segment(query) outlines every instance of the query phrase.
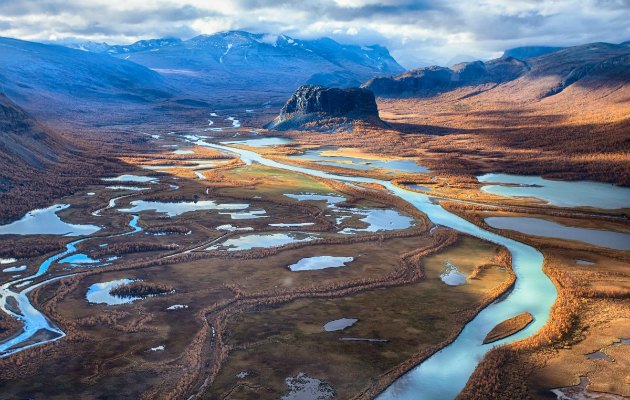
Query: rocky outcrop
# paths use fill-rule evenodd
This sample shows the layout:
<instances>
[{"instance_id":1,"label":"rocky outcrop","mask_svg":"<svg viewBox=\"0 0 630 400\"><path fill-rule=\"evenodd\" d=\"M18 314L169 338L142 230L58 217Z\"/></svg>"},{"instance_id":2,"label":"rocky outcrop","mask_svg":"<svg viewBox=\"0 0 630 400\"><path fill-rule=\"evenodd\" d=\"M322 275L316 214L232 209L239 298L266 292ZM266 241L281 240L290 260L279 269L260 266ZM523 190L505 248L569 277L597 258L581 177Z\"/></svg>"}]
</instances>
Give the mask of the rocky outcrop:
<instances>
[{"instance_id":1,"label":"rocky outcrop","mask_svg":"<svg viewBox=\"0 0 630 400\"><path fill-rule=\"evenodd\" d=\"M347 125L359 121L370 123L381 123L374 95L370 90L358 88L341 89L310 85L304 85L297 90L282 108L278 117L265 128L280 130L302 129L317 130L336 130L343 125Z\"/></svg>"},{"instance_id":2,"label":"rocky outcrop","mask_svg":"<svg viewBox=\"0 0 630 400\"><path fill-rule=\"evenodd\" d=\"M464 86L471 86L489 83L499 84L515 79L529 70L528 64L524 61L509 57L505 57L487 62L477 61L458 64L450 68L435 66L413 70L400 75L389 77L379 77L371 79L361 86L372 91L378 96L391 97L420 96L429 96Z\"/></svg>"}]
</instances>

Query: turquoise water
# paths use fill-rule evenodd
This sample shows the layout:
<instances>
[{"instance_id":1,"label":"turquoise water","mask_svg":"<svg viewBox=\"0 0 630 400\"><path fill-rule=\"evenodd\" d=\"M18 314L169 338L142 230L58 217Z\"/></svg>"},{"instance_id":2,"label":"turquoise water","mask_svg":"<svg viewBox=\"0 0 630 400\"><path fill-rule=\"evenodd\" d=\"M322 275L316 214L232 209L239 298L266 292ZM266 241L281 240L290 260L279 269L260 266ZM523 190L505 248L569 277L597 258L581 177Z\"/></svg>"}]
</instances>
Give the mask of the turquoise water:
<instances>
[{"instance_id":1,"label":"turquoise water","mask_svg":"<svg viewBox=\"0 0 630 400\"><path fill-rule=\"evenodd\" d=\"M552 205L563 207L574 207L587 206L605 209L617 209L630 207L630 188L617 186L603 183L587 181L565 181L544 179L539 176L525 176L505 174L486 174L476 178L482 183L494 183L482 186L481 190L497 195L507 197L534 197L547 202Z\"/></svg>"},{"instance_id":2,"label":"turquoise water","mask_svg":"<svg viewBox=\"0 0 630 400\"><path fill-rule=\"evenodd\" d=\"M392 193L407 201L426 214L433 223L448 227L505 246L512 254L513 267L517 277L513 290L500 302L493 303L482 310L465 326L454 342L440 350L398 379L380 395L379 399L423 400L428 399L434 400L453 399L462 390L471 374L486 352L494 346L529 337L538 331L548 320L551 307L557 295L554 285L542 271L543 256L538 250L527 245L485 230L445 210L438 204L434 204L426 194L411 191L395 186L391 182L362 177L342 176L308 168L284 164L265 158L254 152L208 143L200 139L196 144L231 152L238 153L245 164L259 163L263 165L346 182L368 182L381 184ZM488 332L499 323L523 312L530 312L534 317L534 322L516 334L491 344L484 345L483 341Z\"/></svg>"},{"instance_id":3,"label":"turquoise water","mask_svg":"<svg viewBox=\"0 0 630 400\"><path fill-rule=\"evenodd\" d=\"M0 307L3 311L23 322L22 330L19 334L7 340L0 342L0 358L13 354L28 348L52 341L58 340L65 336L64 332L58 328L38 310L33 307L28 297L29 292L42 285L71 275L58 276L38 283L20 291L16 290L24 282L33 280L44 275L53 263L76 252L76 245L88 239L84 238L67 243L65 250L50 257L41 264L36 273L31 275L8 282L0 286ZM109 236L114 237L128 235L142 231L138 224L139 216L133 216L129 224L133 231ZM50 338L31 342L32 337L42 330L49 332ZM10 297L14 298L21 313L12 312L7 305L7 299Z\"/></svg>"}]
</instances>

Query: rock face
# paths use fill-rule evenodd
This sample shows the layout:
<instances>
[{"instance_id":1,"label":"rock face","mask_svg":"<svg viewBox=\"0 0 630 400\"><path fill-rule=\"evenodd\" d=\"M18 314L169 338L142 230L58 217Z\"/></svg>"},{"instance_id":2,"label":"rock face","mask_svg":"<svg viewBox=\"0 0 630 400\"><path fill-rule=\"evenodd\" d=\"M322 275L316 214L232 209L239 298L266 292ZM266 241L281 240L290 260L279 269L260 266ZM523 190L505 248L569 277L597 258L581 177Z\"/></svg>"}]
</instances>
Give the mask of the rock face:
<instances>
[{"instance_id":1,"label":"rock face","mask_svg":"<svg viewBox=\"0 0 630 400\"><path fill-rule=\"evenodd\" d=\"M379 122L378 111L374 95L370 90L358 88L341 89L310 85L304 85L295 92L283 107L278 117L265 127L278 130L302 129L306 128L310 129L319 130L325 125L333 125L346 124L358 121L362 121L370 123Z\"/></svg>"}]
</instances>

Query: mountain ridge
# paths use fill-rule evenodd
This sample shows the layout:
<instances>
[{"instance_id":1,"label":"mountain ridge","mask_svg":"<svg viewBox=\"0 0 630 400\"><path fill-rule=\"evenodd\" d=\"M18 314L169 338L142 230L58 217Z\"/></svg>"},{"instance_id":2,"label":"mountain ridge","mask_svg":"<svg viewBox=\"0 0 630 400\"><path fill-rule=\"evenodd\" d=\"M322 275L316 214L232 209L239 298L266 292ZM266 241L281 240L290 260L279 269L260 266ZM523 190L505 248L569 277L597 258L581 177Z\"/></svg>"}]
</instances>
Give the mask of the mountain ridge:
<instances>
[{"instance_id":1,"label":"mountain ridge","mask_svg":"<svg viewBox=\"0 0 630 400\"><path fill-rule=\"evenodd\" d=\"M342 44L328 38L309 40L294 39L286 35L276 35L235 30L220 32L209 35L199 35L187 40L171 39L149 39L122 46L74 44L74 47L108 54L137 63L160 73L178 85L193 91L221 88L228 80L233 90L261 90L289 94L304 83L343 87L356 86L374 76L402 73L405 69L398 64L385 47L378 45L363 46Z\"/></svg>"},{"instance_id":2,"label":"mountain ridge","mask_svg":"<svg viewBox=\"0 0 630 400\"><path fill-rule=\"evenodd\" d=\"M400 75L373 78L360 86L371 90L379 97L429 97L463 87L473 87L478 86L480 91L496 91L509 86L515 98L540 99L557 94L569 86L585 78L590 77L591 85L596 73L602 77L602 84L611 84L615 82L628 82L628 57L630 50L629 46L607 43L592 43L555 50L523 60L509 56L483 62L479 61L459 64L450 68L435 66L408 71Z\"/></svg>"}]
</instances>

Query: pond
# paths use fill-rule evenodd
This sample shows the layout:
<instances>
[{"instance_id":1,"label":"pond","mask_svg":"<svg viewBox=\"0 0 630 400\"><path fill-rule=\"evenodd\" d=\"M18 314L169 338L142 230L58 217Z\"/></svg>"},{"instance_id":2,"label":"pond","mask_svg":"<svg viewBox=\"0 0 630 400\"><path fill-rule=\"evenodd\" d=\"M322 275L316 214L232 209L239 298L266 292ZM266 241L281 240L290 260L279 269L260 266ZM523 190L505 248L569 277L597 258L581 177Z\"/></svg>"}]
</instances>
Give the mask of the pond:
<instances>
[{"instance_id":1,"label":"pond","mask_svg":"<svg viewBox=\"0 0 630 400\"><path fill-rule=\"evenodd\" d=\"M19 220L6 225L0 226L0 235L10 234L21 235L27 235L48 234L70 236L81 236L93 234L102 228L94 225L73 224L62 221L56 212L69 208L70 204L56 204L47 208L32 210Z\"/></svg>"},{"instance_id":2,"label":"pond","mask_svg":"<svg viewBox=\"0 0 630 400\"><path fill-rule=\"evenodd\" d=\"M324 325L324 329L326 332L330 332L343 330L354 325L359 320L354 318L343 318L331 321L330 321Z\"/></svg>"},{"instance_id":3,"label":"pond","mask_svg":"<svg viewBox=\"0 0 630 400\"><path fill-rule=\"evenodd\" d=\"M387 160L360 158L348 156L332 155L327 155L326 153L337 149L327 149L318 149L306 150L303 155L290 156L290 158L313 162L317 164L367 171L377 169L377 168L410 173L425 173L430 171L424 166L417 164L416 160L395 159Z\"/></svg>"},{"instance_id":4,"label":"pond","mask_svg":"<svg viewBox=\"0 0 630 400\"><path fill-rule=\"evenodd\" d=\"M229 141L222 143L229 144L244 145L252 147L262 147L282 145L293 143L291 139L279 137L266 137L264 138L259 138L243 140Z\"/></svg>"},{"instance_id":5,"label":"pond","mask_svg":"<svg viewBox=\"0 0 630 400\"><path fill-rule=\"evenodd\" d=\"M306 167L286 164L269 159L252 151L219 145L201 141L197 144L219 150L237 153L245 164L259 163L268 166L344 182L377 183L425 213L433 223L448 227L507 247L512 255L513 268L517 277L514 287L502 301L493 303L483 309L470 320L452 343L435 353L398 379L376 398L383 400L439 400L455 398L464 386L485 353L497 345L523 339L536 333L548 320L551 308L557 296L556 288L542 270L543 255L535 248L481 228L449 212L433 201L424 193L410 191L396 186L388 181L356 176L344 176ZM534 322L514 335L491 344L483 344L486 334L499 323L517 314L526 311L534 315ZM537 293L533 300L531 293Z\"/></svg>"},{"instance_id":6,"label":"pond","mask_svg":"<svg viewBox=\"0 0 630 400\"><path fill-rule=\"evenodd\" d=\"M537 176L525 176L505 174L486 174L476 177L480 182L493 184L482 186L481 190L493 194L506 197L532 197L540 199L552 205L563 207L574 207L587 206L604 209L617 209L630 207L630 188L616 186L611 184L587 181L572 181L550 180Z\"/></svg>"},{"instance_id":7,"label":"pond","mask_svg":"<svg viewBox=\"0 0 630 400\"><path fill-rule=\"evenodd\" d=\"M449 261L447 261L443 270L440 275L441 280L445 283L450 286L454 286L465 285L467 282L467 276L458 271L457 267Z\"/></svg>"},{"instance_id":8,"label":"pond","mask_svg":"<svg viewBox=\"0 0 630 400\"><path fill-rule=\"evenodd\" d=\"M140 297L121 297L110 294L111 290L120 286L134 282L132 279L119 279L106 282L92 284L88 289L86 296L87 302L94 304L100 304L115 305L131 303L136 300L140 299Z\"/></svg>"},{"instance_id":9,"label":"pond","mask_svg":"<svg viewBox=\"0 0 630 400\"><path fill-rule=\"evenodd\" d=\"M140 183L149 182L153 183L157 181L157 178L153 177L136 175L128 174L124 174L116 177L104 178L100 178L104 181L109 182L142 182Z\"/></svg>"},{"instance_id":10,"label":"pond","mask_svg":"<svg viewBox=\"0 0 630 400\"><path fill-rule=\"evenodd\" d=\"M293 243L303 242L318 239L317 235L311 235L299 232L289 232L285 233L272 233L248 234L230 238L219 244L216 244L207 248L206 250L224 250L231 251L248 250L258 248L267 248L278 247Z\"/></svg>"},{"instance_id":11,"label":"pond","mask_svg":"<svg viewBox=\"0 0 630 400\"><path fill-rule=\"evenodd\" d=\"M296 263L289 266L288 268L292 271L298 271L319 270L323 269L332 268L344 267L355 259L352 257L320 256L316 256L302 259Z\"/></svg>"},{"instance_id":12,"label":"pond","mask_svg":"<svg viewBox=\"0 0 630 400\"><path fill-rule=\"evenodd\" d=\"M598 246L619 250L630 250L630 234L626 233L569 226L546 220L541 218L523 217L489 217L484 220L488 225L498 229L505 229L517 231L529 235L547 237L569 240L574 240Z\"/></svg>"},{"instance_id":13,"label":"pond","mask_svg":"<svg viewBox=\"0 0 630 400\"><path fill-rule=\"evenodd\" d=\"M250 204L219 204L211 200L206 200L194 202L188 202L184 201L178 202L163 202L155 201L135 200L130 203L131 207L118 209L118 211L126 213L136 213L146 211L152 211L166 214L170 217L174 217L188 212L204 210L243 210L248 208Z\"/></svg>"}]
</instances>

